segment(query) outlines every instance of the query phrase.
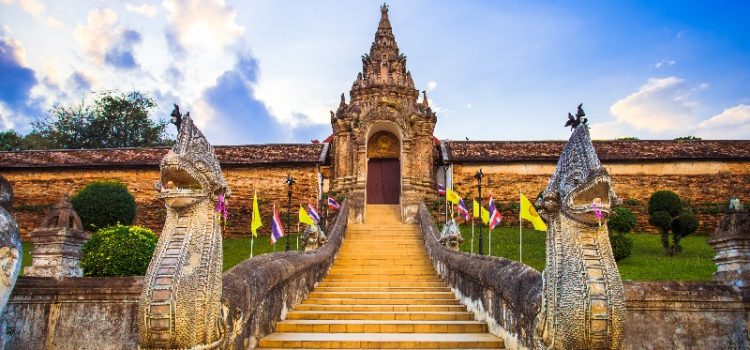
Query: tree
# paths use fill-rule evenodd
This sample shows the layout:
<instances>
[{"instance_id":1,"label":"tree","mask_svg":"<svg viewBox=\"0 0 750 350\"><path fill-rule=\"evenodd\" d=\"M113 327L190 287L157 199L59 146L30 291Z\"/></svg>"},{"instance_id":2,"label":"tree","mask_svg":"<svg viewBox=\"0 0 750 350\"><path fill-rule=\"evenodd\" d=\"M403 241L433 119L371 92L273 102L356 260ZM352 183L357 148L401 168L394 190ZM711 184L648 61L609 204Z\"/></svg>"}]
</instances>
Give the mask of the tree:
<instances>
[{"instance_id":1,"label":"tree","mask_svg":"<svg viewBox=\"0 0 750 350\"><path fill-rule=\"evenodd\" d=\"M122 93L115 91L105 91L97 94L93 102L89 105L83 103L67 106L58 104L52 107L43 118L33 123L31 135L38 135L38 138L49 140L48 144L37 142L27 142L29 148L61 148L70 149L93 148L136 147L166 145L172 144L166 133L167 122L161 119L156 123L148 117L150 112L157 104L145 94L137 91Z\"/></svg>"},{"instance_id":2,"label":"tree","mask_svg":"<svg viewBox=\"0 0 750 350\"><path fill-rule=\"evenodd\" d=\"M682 238L697 230L698 226L697 220L689 207L684 206L678 195L671 191L663 191L655 191L650 198L648 203L649 223L654 226L660 229L662 244L667 255L675 255L683 250L679 243ZM669 242L669 236L670 230L672 233L672 243Z\"/></svg>"},{"instance_id":3,"label":"tree","mask_svg":"<svg viewBox=\"0 0 750 350\"><path fill-rule=\"evenodd\" d=\"M78 192L71 198L71 202L75 210L79 215L86 230L94 231L118 224L131 225L134 221L136 213L136 205L134 197L128 191L126 185L120 182L112 181L96 181L87 184L82 190Z\"/></svg>"},{"instance_id":4,"label":"tree","mask_svg":"<svg viewBox=\"0 0 750 350\"><path fill-rule=\"evenodd\" d=\"M91 238L83 247L84 255L81 264L85 276L141 276L145 275L156 245L158 238L151 230L137 226L129 226L118 225L102 229L94 233Z\"/></svg>"},{"instance_id":5,"label":"tree","mask_svg":"<svg viewBox=\"0 0 750 350\"><path fill-rule=\"evenodd\" d=\"M695 141L702 140L702 138L693 136L686 136L682 137L678 137L673 140L680 141Z\"/></svg>"},{"instance_id":6,"label":"tree","mask_svg":"<svg viewBox=\"0 0 750 350\"><path fill-rule=\"evenodd\" d=\"M0 151L16 151L24 149L23 141L23 137L17 133L13 130L9 130L0 132Z\"/></svg>"}]
</instances>

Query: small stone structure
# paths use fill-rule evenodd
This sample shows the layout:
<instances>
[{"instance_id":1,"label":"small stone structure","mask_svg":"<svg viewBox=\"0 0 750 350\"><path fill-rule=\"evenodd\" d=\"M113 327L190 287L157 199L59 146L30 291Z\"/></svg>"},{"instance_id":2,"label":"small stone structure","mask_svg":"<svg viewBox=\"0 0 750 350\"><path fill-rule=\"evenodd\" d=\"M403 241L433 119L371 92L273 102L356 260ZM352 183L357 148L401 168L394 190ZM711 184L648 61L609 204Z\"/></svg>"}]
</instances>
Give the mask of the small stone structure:
<instances>
[{"instance_id":1,"label":"small stone structure","mask_svg":"<svg viewBox=\"0 0 750 350\"><path fill-rule=\"evenodd\" d=\"M457 224L456 225L455 219L450 219L442 229L439 241L440 244L452 250L456 251L460 251L460 246L463 241L460 231Z\"/></svg>"},{"instance_id":2,"label":"small stone structure","mask_svg":"<svg viewBox=\"0 0 750 350\"><path fill-rule=\"evenodd\" d=\"M715 281L732 285L743 288L750 287L750 214L741 210L741 205L735 208L731 208L725 216L723 217L708 243L712 246L716 253L714 260L717 266L717 271L713 276Z\"/></svg>"},{"instance_id":3,"label":"small stone structure","mask_svg":"<svg viewBox=\"0 0 750 350\"><path fill-rule=\"evenodd\" d=\"M327 239L325 234L318 224L314 225L309 225L305 230L303 234L303 241L304 251L311 251L317 249L321 246L326 243Z\"/></svg>"},{"instance_id":4,"label":"small stone structure","mask_svg":"<svg viewBox=\"0 0 750 350\"><path fill-rule=\"evenodd\" d=\"M81 220L73 208L68 198L64 197L59 203L55 204L39 227L33 230L30 235L30 239L33 244L32 257L32 266L27 266L24 270L25 275L30 276L63 278L61 277L83 277L83 271L80 266L80 261L82 257L82 246L92 235L84 231Z\"/></svg>"}]
</instances>

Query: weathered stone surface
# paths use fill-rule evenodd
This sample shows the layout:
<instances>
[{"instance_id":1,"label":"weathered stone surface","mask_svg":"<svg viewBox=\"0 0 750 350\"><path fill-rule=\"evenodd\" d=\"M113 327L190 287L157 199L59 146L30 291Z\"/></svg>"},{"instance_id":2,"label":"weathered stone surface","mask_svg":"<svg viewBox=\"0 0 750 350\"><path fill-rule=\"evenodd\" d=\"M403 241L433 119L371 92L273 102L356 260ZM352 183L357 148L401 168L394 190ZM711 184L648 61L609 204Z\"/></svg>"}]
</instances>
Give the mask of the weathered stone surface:
<instances>
[{"instance_id":1,"label":"weathered stone surface","mask_svg":"<svg viewBox=\"0 0 750 350\"><path fill-rule=\"evenodd\" d=\"M227 333L228 341L224 344L224 349L247 349L256 347L258 340L262 337L273 332L278 321L285 318L286 312L301 301L327 273L342 243L348 222L349 200L343 202L333 224L329 226L328 242L320 248L309 252L294 251L262 255L242 262L225 273L223 279L223 297L227 319Z\"/></svg>"},{"instance_id":2,"label":"weathered stone surface","mask_svg":"<svg viewBox=\"0 0 750 350\"><path fill-rule=\"evenodd\" d=\"M138 344L137 316L138 306L142 285L142 277L94 278L70 278L61 280L47 277L30 277L22 276L18 280L7 308L0 319L0 343L5 350L16 350L56 349L63 350L96 349L135 349Z\"/></svg>"},{"instance_id":3,"label":"weathered stone surface","mask_svg":"<svg viewBox=\"0 0 750 350\"><path fill-rule=\"evenodd\" d=\"M708 242L714 249L717 253L714 259L717 265L717 271L713 276L714 280L716 281L743 288L750 287L750 213L737 211L727 213Z\"/></svg>"},{"instance_id":4,"label":"weathered stone surface","mask_svg":"<svg viewBox=\"0 0 750 350\"><path fill-rule=\"evenodd\" d=\"M166 217L166 212L163 201L158 198L158 192L154 188L154 183L160 180L158 167L138 168L111 168L101 167L68 169L50 168L28 169L2 169L3 173L15 187L16 197L14 215L21 229L22 237L27 238L32 229L38 227L49 207L64 195L71 195L83 188L89 182L100 180L116 180L124 182L135 198L137 206L135 224L146 227L159 234ZM263 222L270 222L272 208L271 203L276 203L280 207L286 208L287 196L287 187L284 182L287 174L291 174L296 180L293 195L293 208L300 204L315 203L320 191L317 176L317 164L300 164L296 165L280 164L268 166L238 167L222 168L228 185L233 189L233 194L229 201L229 219L224 231L225 238L249 235L253 194L257 189ZM270 232L270 225L265 225L259 229L259 234L266 235ZM285 209L278 213L285 219Z\"/></svg>"},{"instance_id":5,"label":"weathered stone surface","mask_svg":"<svg viewBox=\"0 0 750 350\"><path fill-rule=\"evenodd\" d=\"M750 349L750 340L748 336L748 312L750 308L747 297L734 288L712 282L624 282L626 297L627 314L622 349Z\"/></svg>"}]
</instances>

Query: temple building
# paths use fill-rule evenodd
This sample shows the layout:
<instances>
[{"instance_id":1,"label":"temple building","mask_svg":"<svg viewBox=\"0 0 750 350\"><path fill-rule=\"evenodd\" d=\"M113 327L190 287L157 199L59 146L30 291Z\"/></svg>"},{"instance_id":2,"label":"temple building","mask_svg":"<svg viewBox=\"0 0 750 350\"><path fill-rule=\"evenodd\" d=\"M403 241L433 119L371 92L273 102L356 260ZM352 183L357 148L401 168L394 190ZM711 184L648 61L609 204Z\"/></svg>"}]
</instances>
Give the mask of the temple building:
<instances>
[{"instance_id":1,"label":"temple building","mask_svg":"<svg viewBox=\"0 0 750 350\"><path fill-rule=\"evenodd\" d=\"M481 168L486 175L482 194L492 194L496 202L509 209L504 212L506 225L517 222L512 204L517 202L519 191L534 197L546 186L565 141L463 141L441 140L433 133L439 116L431 110L426 94L418 90L393 33L387 6L383 6L369 53L362 55L362 71L357 73L348 95L342 94L339 105L331 113L332 134L321 143L216 146L215 150L233 194L230 200L227 236L247 236L253 192L258 191L263 215L270 215L270 202L285 208L287 187L285 181L287 175L294 176L293 203L312 203L328 194L350 198L350 221L367 222L366 204L398 204L403 222L414 222L418 202L437 203L437 184L446 184L465 197L477 196L477 183L473 175ZM614 180L616 191L639 218L638 231L652 231L645 214L647 198L656 190L670 189L692 202L703 232L714 231L725 201L732 196L750 193L750 140L639 141L595 141L594 145L599 157ZM159 179L159 162L169 149L164 147L0 152L0 173L10 181L16 193L14 212L24 237L39 224L46 210L64 195L72 195L92 180L115 180L126 183L138 206L135 222L158 232L165 218L163 204L153 186Z\"/></svg>"}]
</instances>

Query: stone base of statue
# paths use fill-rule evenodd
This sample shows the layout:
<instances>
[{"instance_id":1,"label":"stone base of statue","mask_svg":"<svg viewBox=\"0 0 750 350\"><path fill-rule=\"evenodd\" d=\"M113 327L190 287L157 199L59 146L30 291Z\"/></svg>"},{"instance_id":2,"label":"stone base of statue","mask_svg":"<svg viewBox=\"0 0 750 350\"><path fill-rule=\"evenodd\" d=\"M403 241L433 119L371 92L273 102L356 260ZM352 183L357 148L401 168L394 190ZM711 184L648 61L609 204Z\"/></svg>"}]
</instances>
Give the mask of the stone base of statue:
<instances>
[{"instance_id":1,"label":"stone base of statue","mask_svg":"<svg viewBox=\"0 0 750 350\"><path fill-rule=\"evenodd\" d=\"M717 272L713 274L713 279L718 282L745 288L750 286L750 214L738 210L728 212L721 220L716 230L708 242L716 252L714 260L717 266Z\"/></svg>"},{"instance_id":2,"label":"stone base of statue","mask_svg":"<svg viewBox=\"0 0 750 350\"><path fill-rule=\"evenodd\" d=\"M35 230L30 233L31 242L33 243L33 248L31 252L32 258L32 266L26 266L23 273L27 276L54 277L83 277L83 271L80 266L80 261L82 257L82 246L90 237L89 233L83 231L66 228L44 228Z\"/></svg>"}]
</instances>

